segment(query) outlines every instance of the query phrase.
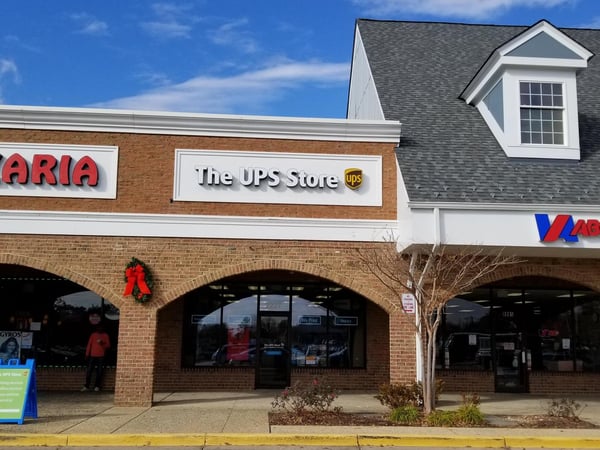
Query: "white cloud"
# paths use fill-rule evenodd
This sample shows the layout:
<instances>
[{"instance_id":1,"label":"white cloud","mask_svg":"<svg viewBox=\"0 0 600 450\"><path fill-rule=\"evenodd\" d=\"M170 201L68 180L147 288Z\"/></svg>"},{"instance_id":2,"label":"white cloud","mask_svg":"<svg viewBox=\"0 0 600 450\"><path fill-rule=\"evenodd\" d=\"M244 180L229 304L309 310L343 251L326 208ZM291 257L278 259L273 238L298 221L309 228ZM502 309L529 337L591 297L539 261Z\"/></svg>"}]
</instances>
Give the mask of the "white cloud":
<instances>
[{"instance_id":1,"label":"white cloud","mask_svg":"<svg viewBox=\"0 0 600 450\"><path fill-rule=\"evenodd\" d=\"M7 35L2 38L3 43L4 42L12 48L20 48L30 52L41 53L41 48L28 44L21 40L18 36L14 35Z\"/></svg>"},{"instance_id":2,"label":"white cloud","mask_svg":"<svg viewBox=\"0 0 600 450\"><path fill-rule=\"evenodd\" d=\"M250 22L245 18L243 19L239 19L222 25L215 30L211 31L209 37L216 44L226 46L234 47L246 53L253 53L257 52L259 47L256 41L251 36L249 32L241 29Z\"/></svg>"},{"instance_id":3,"label":"white cloud","mask_svg":"<svg viewBox=\"0 0 600 450\"><path fill-rule=\"evenodd\" d=\"M155 37L163 39L184 38L190 38L193 30L192 25L199 20L195 16L190 14L191 6L187 5L181 5L170 3L154 3L151 8L155 16L154 20L143 22L140 25L143 30Z\"/></svg>"},{"instance_id":4,"label":"white cloud","mask_svg":"<svg viewBox=\"0 0 600 450\"><path fill-rule=\"evenodd\" d=\"M485 19L514 7L547 8L554 7L559 5L572 3L577 0L352 0L355 4L365 9L366 13L378 16L387 16L410 13L446 17L481 19Z\"/></svg>"},{"instance_id":5,"label":"white cloud","mask_svg":"<svg viewBox=\"0 0 600 450\"><path fill-rule=\"evenodd\" d=\"M140 25L147 32L155 37L164 38L189 38L192 29L189 25L185 25L174 21L164 21L162 22L155 21L151 22L145 22Z\"/></svg>"},{"instance_id":6,"label":"white cloud","mask_svg":"<svg viewBox=\"0 0 600 450\"><path fill-rule=\"evenodd\" d=\"M171 81L167 75L163 73L159 72L154 72L150 70L146 69L146 70L139 72L136 76L140 81L147 85L156 87L157 86L165 86L171 84Z\"/></svg>"},{"instance_id":7,"label":"white cloud","mask_svg":"<svg viewBox=\"0 0 600 450\"><path fill-rule=\"evenodd\" d=\"M108 34L108 26L106 22L97 19L93 16L89 14L85 13L78 13L74 14L70 14L70 19L77 23L78 28L76 31L77 33L96 36L103 36Z\"/></svg>"},{"instance_id":8,"label":"white cloud","mask_svg":"<svg viewBox=\"0 0 600 450\"><path fill-rule=\"evenodd\" d=\"M289 91L309 84L316 86L335 84L345 85L348 81L349 71L349 64L345 63L298 62L287 61L270 67L226 77L199 76L178 84L170 85L133 96L111 100L93 105L93 107L144 110L216 113L244 113L260 111L269 103L282 97Z\"/></svg>"},{"instance_id":9,"label":"white cloud","mask_svg":"<svg viewBox=\"0 0 600 450\"><path fill-rule=\"evenodd\" d=\"M20 83L20 78L18 68L13 60L5 59L0 59L0 103L3 103L3 87L7 79L11 81L16 84Z\"/></svg>"}]
</instances>

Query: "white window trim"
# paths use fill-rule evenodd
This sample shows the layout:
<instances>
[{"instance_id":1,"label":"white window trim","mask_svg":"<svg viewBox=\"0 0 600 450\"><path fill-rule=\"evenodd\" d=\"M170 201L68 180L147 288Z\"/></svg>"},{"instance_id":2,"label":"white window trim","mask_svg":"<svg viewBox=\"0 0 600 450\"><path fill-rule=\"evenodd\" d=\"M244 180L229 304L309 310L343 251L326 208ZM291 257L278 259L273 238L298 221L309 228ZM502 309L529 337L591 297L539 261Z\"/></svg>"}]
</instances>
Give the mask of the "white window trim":
<instances>
[{"instance_id":1,"label":"white window trim","mask_svg":"<svg viewBox=\"0 0 600 450\"><path fill-rule=\"evenodd\" d=\"M580 152L576 80L576 74L571 70L538 70L510 68L502 74L503 90L503 108L504 130L502 130L484 102L482 100L476 105L494 135L508 157L519 158L534 158L580 160ZM536 144L522 144L520 132L520 92L519 87L521 81L527 81L547 83L559 83L563 85L563 95L564 113L563 117L564 135L564 144L560 145Z\"/></svg>"}]
</instances>

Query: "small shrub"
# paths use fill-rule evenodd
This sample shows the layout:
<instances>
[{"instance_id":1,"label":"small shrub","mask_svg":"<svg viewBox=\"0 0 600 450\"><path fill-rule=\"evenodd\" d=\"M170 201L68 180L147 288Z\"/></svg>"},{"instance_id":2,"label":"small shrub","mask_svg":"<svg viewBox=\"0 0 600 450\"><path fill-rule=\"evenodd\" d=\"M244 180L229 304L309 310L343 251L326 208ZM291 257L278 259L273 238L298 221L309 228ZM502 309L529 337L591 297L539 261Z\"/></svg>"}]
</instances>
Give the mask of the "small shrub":
<instances>
[{"instance_id":1,"label":"small shrub","mask_svg":"<svg viewBox=\"0 0 600 450\"><path fill-rule=\"evenodd\" d=\"M375 398L379 400L381 404L388 407L393 410L405 406L411 406L422 407L423 403L423 391L421 382L414 382L403 384L398 383L384 384L380 385L378 393ZM437 402L442 391L444 384L442 380L436 380L436 386L435 401Z\"/></svg>"},{"instance_id":2,"label":"small shrub","mask_svg":"<svg viewBox=\"0 0 600 450\"><path fill-rule=\"evenodd\" d=\"M379 387L378 394L374 397L379 400L381 404L393 410L407 406L422 406L422 396L420 396L418 391L415 393L415 383L411 384L405 384L393 383L391 384L384 384Z\"/></svg>"},{"instance_id":3,"label":"small shrub","mask_svg":"<svg viewBox=\"0 0 600 450\"><path fill-rule=\"evenodd\" d=\"M472 403L470 404L464 404L460 406L457 410L455 415L456 419L455 425L466 426L477 426L484 425L486 422L485 418L483 414L480 410L478 405Z\"/></svg>"},{"instance_id":4,"label":"small shrub","mask_svg":"<svg viewBox=\"0 0 600 450\"><path fill-rule=\"evenodd\" d=\"M428 426L443 427L448 427L455 426L456 422L456 414L454 411L436 410L427 415L425 419Z\"/></svg>"},{"instance_id":5,"label":"small shrub","mask_svg":"<svg viewBox=\"0 0 600 450\"><path fill-rule=\"evenodd\" d=\"M288 387L275 397L271 404L274 409L286 410L290 412L299 413L310 411L322 412L330 410L333 401L339 396L338 391L325 382L315 377L310 383L304 383L299 381ZM341 407L337 407L333 409L336 413L341 411Z\"/></svg>"},{"instance_id":6,"label":"small shrub","mask_svg":"<svg viewBox=\"0 0 600 450\"><path fill-rule=\"evenodd\" d=\"M390 420L398 423L401 425L414 425L419 423L421 419L421 414L420 409L413 405L407 405L405 406L401 406L393 410L390 415Z\"/></svg>"},{"instance_id":7,"label":"small shrub","mask_svg":"<svg viewBox=\"0 0 600 450\"><path fill-rule=\"evenodd\" d=\"M547 414L550 416L559 417L574 418L578 418L582 408L582 405L578 403L571 399L565 398L560 399L554 399L550 401L549 400Z\"/></svg>"},{"instance_id":8,"label":"small shrub","mask_svg":"<svg viewBox=\"0 0 600 450\"><path fill-rule=\"evenodd\" d=\"M427 424L431 426L450 427L463 426L461 427L481 426L487 423L484 416L479 407L480 401L479 395L475 393L462 393L462 405L455 411L444 411L440 410L432 412L426 419Z\"/></svg>"}]
</instances>

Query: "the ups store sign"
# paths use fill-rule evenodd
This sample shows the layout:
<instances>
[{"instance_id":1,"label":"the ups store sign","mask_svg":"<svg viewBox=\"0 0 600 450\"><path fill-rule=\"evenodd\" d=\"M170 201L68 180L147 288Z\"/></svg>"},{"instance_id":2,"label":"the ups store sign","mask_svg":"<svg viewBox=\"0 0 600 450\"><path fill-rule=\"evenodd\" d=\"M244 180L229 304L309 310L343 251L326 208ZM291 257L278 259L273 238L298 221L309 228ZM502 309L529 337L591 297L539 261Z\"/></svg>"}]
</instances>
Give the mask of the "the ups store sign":
<instances>
[{"instance_id":1,"label":"the ups store sign","mask_svg":"<svg viewBox=\"0 0 600 450\"><path fill-rule=\"evenodd\" d=\"M382 160L381 156L264 152L176 149L174 194L173 201L269 203L363 206L382 206Z\"/></svg>"}]
</instances>

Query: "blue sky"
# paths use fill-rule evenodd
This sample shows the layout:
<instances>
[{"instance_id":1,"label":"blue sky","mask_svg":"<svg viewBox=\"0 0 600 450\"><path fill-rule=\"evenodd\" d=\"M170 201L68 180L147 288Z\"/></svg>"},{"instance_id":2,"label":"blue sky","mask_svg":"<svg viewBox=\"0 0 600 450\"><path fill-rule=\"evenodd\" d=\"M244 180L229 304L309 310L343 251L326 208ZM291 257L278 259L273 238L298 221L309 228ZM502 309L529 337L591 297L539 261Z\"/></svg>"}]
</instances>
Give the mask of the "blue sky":
<instances>
[{"instance_id":1,"label":"blue sky","mask_svg":"<svg viewBox=\"0 0 600 450\"><path fill-rule=\"evenodd\" d=\"M558 27L600 28L600 2L596 0L190 0L184 1L120 0L2 0L0 4L0 104L43 106L89 107L209 113L341 118L345 116L355 18L527 25L546 19Z\"/></svg>"}]
</instances>

